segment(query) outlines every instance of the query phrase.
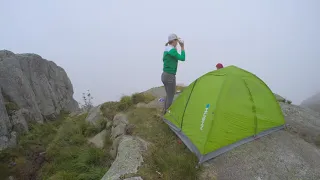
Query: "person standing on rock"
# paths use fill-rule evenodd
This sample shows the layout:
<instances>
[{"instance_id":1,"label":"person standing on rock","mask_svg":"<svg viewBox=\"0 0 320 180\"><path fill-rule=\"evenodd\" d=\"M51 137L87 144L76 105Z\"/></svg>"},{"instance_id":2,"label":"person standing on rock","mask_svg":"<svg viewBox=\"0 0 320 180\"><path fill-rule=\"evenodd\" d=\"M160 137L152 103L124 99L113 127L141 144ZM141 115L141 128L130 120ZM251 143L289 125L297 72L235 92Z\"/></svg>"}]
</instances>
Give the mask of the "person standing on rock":
<instances>
[{"instance_id":1,"label":"person standing on rock","mask_svg":"<svg viewBox=\"0 0 320 180\"><path fill-rule=\"evenodd\" d=\"M165 45L165 49L163 55L163 72L161 76L161 79L164 85L166 93L166 96L164 108L164 114L167 110L171 105L175 94L176 88L176 74L178 65L178 61L185 61L185 57L184 42L175 34L170 34L168 37L168 41ZM181 48L181 54L178 53L177 48L176 49L178 42Z\"/></svg>"}]
</instances>

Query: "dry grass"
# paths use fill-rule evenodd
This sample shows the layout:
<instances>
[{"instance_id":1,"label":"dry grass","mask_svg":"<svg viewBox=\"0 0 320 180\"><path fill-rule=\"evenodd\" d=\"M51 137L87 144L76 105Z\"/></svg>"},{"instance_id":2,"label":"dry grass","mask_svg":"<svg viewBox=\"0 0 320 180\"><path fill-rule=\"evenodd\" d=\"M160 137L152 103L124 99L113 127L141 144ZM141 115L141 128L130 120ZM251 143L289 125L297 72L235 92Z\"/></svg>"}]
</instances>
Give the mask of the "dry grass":
<instances>
[{"instance_id":1,"label":"dry grass","mask_svg":"<svg viewBox=\"0 0 320 180\"><path fill-rule=\"evenodd\" d=\"M152 146L150 146L148 152L144 156L144 163L138 172L141 177L146 180L162 179L187 180L191 180L197 179L199 174L200 170L195 168L198 162L196 156L191 153L183 144L179 144L176 136L162 120L158 109L137 108L128 113L129 123L135 124L136 128L133 134L138 136L142 138L147 141L152 143Z\"/></svg>"}]
</instances>

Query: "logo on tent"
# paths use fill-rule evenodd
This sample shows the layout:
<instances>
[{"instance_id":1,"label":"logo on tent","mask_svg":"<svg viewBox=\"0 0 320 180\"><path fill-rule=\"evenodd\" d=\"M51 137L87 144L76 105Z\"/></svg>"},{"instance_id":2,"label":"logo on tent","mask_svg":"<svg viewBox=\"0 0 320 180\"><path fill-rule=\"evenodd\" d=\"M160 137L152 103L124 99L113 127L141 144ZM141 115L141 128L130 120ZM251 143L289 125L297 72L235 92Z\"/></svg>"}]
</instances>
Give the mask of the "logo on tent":
<instances>
[{"instance_id":1,"label":"logo on tent","mask_svg":"<svg viewBox=\"0 0 320 180\"><path fill-rule=\"evenodd\" d=\"M208 110L210 106L210 104L207 104L205 108L205 110L203 114L201 123L200 130L202 131L204 127L204 123L206 119L206 116L208 112Z\"/></svg>"}]
</instances>

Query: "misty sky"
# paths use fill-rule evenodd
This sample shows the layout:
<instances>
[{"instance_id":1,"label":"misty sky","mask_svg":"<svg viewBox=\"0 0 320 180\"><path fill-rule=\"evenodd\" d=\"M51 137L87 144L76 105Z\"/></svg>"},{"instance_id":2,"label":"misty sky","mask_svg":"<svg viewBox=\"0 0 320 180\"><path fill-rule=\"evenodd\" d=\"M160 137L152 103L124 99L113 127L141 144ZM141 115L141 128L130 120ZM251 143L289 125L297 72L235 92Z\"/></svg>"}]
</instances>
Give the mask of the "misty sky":
<instances>
[{"instance_id":1,"label":"misty sky","mask_svg":"<svg viewBox=\"0 0 320 180\"><path fill-rule=\"evenodd\" d=\"M0 0L0 49L5 49L18 53L35 53L40 55L44 58L53 61L66 70L73 84L76 100L80 101L82 93L89 89L93 95L95 104L111 100L118 100L123 94L127 95L154 87L162 85L160 78L162 71L162 56L167 36L171 33L176 33L184 39L186 51L186 61L179 64L177 75L177 82L186 84L190 83L203 74L215 69L215 65L219 62L225 65L235 65L254 73L267 83L273 91L291 100L296 104L320 90L320 67L320 0L201 0L197 1L185 0L163 0L159 1L143 0L95 0L91 1L77 0L54 0L50 1L38 0Z\"/></svg>"}]
</instances>

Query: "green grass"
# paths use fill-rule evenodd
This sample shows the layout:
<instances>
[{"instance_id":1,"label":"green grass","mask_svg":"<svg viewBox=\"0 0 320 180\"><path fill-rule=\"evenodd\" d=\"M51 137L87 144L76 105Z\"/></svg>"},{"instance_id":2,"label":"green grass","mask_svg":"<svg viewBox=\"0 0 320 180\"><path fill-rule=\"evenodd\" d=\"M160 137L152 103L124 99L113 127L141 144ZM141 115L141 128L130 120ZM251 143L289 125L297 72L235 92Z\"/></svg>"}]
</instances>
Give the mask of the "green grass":
<instances>
[{"instance_id":1,"label":"green grass","mask_svg":"<svg viewBox=\"0 0 320 180\"><path fill-rule=\"evenodd\" d=\"M121 101L112 101L104 103L101 107L101 110L104 116L110 120L112 120L117 113L122 112L126 112L129 110L135 105L142 102L143 103L148 103L155 99L155 97L150 94L146 93L136 93L131 96L124 96L119 100Z\"/></svg>"},{"instance_id":2,"label":"green grass","mask_svg":"<svg viewBox=\"0 0 320 180\"><path fill-rule=\"evenodd\" d=\"M63 114L55 121L42 124L32 124L29 132L20 136L18 143L18 147L13 149L7 150L0 153L1 167L6 167L12 160L18 164L13 168L7 168L0 172L0 179L9 175L14 175L19 179L35 173L39 179L62 179L71 180L75 179L80 180L91 180L100 179L107 171L113 160L109 155L109 145L102 149L94 147L88 144L87 139L98 133L101 130L85 121L86 114L70 118L65 114ZM33 158L40 152L46 152L45 158L47 160L37 168L33 167L37 165Z\"/></svg>"},{"instance_id":3,"label":"green grass","mask_svg":"<svg viewBox=\"0 0 320 180\"><path fill-rule=\"evenodd\" d=\"M170 179L180 180L195 179L199 176L200 170L195 168L198 162L196 156L189 151L183 144L178 144L178 139L175 135L169 128L161 119L160 115L160 111L156 109L141 108L137 108L128 113L129 121L130 123L135 124L136 127L132 135L136 135L147 141L152 143L152 146L149 147L148 152L144 156L144 162L140 169L138 173L142 178L148 180L159 179L165 179L172 180Z\"/></svg>"}]
</instances>

